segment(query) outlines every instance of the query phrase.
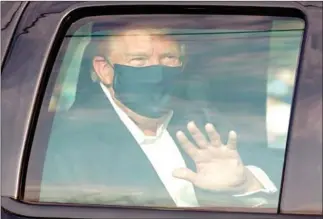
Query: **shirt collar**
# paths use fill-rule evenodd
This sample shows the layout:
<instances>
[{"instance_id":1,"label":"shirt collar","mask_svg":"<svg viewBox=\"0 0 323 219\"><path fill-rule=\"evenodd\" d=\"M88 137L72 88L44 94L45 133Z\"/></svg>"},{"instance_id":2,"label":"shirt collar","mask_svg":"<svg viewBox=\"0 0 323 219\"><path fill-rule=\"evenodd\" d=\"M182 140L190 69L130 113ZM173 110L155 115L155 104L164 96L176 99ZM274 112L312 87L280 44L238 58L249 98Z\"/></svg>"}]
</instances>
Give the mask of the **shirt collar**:
<instances>
[{"instance_id":1,"label":"shirt collar","mask_svg":"<svg viewBox=\"0 0 323 219\"><path fill-rule=\"evenodd\" d=\"M143 132L129 117L115 102L112 97L108 89L101 82L100 85L105 94L112 106L115 111L119 117L120 119L125 125L137 141L140 144L151 143L157 140L166 130L171 119L173 115L173 111L170 111L170 113L164 116L163 121L159 127L158 126L156 136L146 136Z\"/></svg>"}]
</instances>

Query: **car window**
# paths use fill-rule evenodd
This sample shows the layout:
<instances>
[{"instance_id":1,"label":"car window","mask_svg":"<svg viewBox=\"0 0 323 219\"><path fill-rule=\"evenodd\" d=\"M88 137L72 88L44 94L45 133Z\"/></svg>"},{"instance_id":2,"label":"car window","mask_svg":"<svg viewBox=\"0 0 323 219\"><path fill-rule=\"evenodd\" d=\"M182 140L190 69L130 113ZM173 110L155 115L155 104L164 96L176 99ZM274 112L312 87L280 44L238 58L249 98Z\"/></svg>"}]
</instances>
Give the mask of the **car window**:
<instances>
[{"instance_id":1,"label":"car window","mask_svg":"<svg viewBox=\"0 0 323 219\"><path fill-rule=\"evenodd\" d=\"M224 208L234 211L277 211L295 82L305 22L300 18L234 15L115 15L87 17L74 22L67 31L51 69L51 74L42 105L33 141L25 186L24 200L28 202L100 205L142 206L146 207L211 209Z\"/></svg>"}]
</instances>

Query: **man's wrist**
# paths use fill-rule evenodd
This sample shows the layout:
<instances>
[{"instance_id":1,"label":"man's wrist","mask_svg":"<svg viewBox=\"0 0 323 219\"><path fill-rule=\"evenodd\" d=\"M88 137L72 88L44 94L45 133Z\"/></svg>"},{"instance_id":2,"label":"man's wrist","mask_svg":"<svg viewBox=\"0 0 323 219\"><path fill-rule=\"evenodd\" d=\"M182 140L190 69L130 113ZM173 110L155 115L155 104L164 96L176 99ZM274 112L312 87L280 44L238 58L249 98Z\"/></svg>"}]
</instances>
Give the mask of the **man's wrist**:
<instances>
[{"instance_id":1,"label":"man's wrist","mask_svg":"<svg viewBox=\"0 0 323 219\"><path fill-rule=\"evenodd\" d=\"M245 177L239 185L219 191L220 190L207 190L201 189L196 187L196 192L204 199L209 199L219 204L217 201L222 199L227 201L231 203L236 202L246 206L257 207L265 205L272 204L272 202L277 203L278 196L277 189L263 170L255 166L245 166ZM224 200L222 204L226 203Z\"/></svg>"},{"instance_id":2,"label":"man's wrist","mask_svg":"<svg viewBox=\"0 0 323 219\"><path fill-rule=\"evenodd\" d=\"M251 193L254 191L258 191L264 189L264 188L251 171L246 167L245 168L245 175L244 180L240 184L229 189L226 191L235 194L242 194Z\"/></svg>"},{"instance_id":3,"label":"man's wrist","mask_svg":"<svg viewBox=\"0 0 323 219\"><path fill-rule=\"evenodd\" d=\"M250 180L249 183L248 189L247 189L243 192L237 193L234 195L235 197L248 196L258 193L265 193L270 195L271 196L270 194L276 194L278 190L274 184L267 175L261 168L254 166L246 166L246 169L250 170L247 172L249 176L248 179Z\"/></svg>"},{"instance_id":4,"label":"man's wrist","mask_svg":"<svg viewBox=\"0 0 323 219\"><path fill-rule=\"evenodd\" d=\"M246 181L244 186L240 192L247 193L264 189L263 185L262 185L251 171L246 167L245 166L246 180Z\"/></svg>"}]
</instances>

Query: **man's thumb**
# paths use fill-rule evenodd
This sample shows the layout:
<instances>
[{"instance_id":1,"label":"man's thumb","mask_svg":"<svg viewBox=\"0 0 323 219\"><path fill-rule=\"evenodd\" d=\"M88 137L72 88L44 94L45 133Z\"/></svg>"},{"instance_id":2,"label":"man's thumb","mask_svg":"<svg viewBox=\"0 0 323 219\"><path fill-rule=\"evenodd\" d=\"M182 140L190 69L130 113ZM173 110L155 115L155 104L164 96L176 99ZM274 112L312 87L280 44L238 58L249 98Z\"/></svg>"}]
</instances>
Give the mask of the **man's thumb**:
<instances>
[{"instance_id":1,"label":"man's thumb","mask_svg":"<svg viewBox=\"0 0 323 219\"><path fill-rule=\"evenodd\" d=\"M187 168L177 168L179 169L175 169L172 174L173 176L174 177L185 180L189 181L193 183L196 181L197 174L191 170Z\"/></svg>"}]
</instances>

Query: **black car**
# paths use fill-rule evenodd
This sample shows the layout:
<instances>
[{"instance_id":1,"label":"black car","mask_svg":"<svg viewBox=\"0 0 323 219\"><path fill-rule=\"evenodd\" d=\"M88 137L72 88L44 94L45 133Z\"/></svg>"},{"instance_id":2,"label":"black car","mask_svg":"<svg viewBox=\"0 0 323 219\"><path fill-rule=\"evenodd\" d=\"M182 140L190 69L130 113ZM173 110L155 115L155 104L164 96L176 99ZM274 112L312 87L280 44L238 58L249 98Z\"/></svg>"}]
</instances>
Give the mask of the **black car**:
<instances>
[{"instance_id":1,"label":"black car","mask_svg":"<svg viewBox=\"0 0 323 219\"><path fill-rule=\"evenodd\" d=\"M295 218L322 218L322 2L305 1L293 2L186 2L182 1L120 2L71 2L17 2L1 1L1 218L9 218L220 218L258 219ZM196 122L199 129L205 120L216 127L212 135L206 126L204 132L190 131L192 136L182 139L172 131L184 130L190 120L198 121L202 123ZM167 114L162 114L159 107L165 99L157 98L167 90L170 98ZM156 123L157 129L150 134L151 129L140 125L147 118ZM184 168L186 172L170 172L175 168ZM232 133L226 137L229 130L235 130L237 137ZM214 171L214 178L204 177ZM151 83L158 84L151 89Z\"/></svg>"}]
</instances>

